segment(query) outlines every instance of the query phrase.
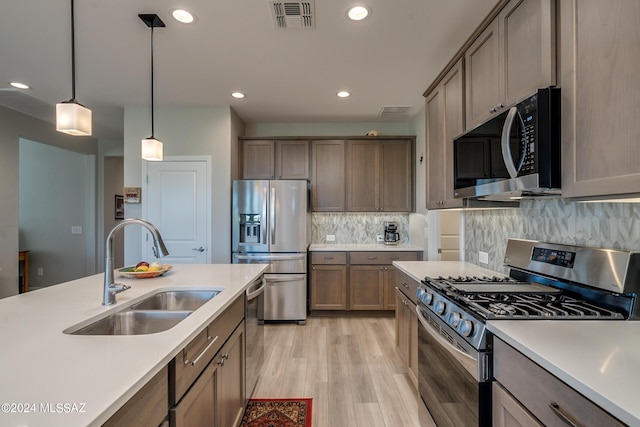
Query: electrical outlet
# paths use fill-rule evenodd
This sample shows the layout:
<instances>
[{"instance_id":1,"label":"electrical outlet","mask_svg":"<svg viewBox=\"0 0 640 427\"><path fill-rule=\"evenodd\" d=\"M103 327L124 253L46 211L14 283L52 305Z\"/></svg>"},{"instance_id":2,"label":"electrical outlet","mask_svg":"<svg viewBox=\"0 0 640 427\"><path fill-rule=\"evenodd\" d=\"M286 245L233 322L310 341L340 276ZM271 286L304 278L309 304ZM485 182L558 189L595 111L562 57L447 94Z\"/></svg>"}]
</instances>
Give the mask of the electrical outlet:
<instances>
[{"instance_id":1,"label":"electrical outlet","mask_svg":"<svg viewBox=\"0 0 640 427\"><path fill-rule=\"evenodd\" d=\"M377 242L379 243L383 243L384 241L384 236L379 234L378 236L377 234Z\"/></svg>"},{"instance_id":2,"label":"electrical outlet","mask_svg":"<svg viewBox=\"0 0 640 427\"><path fill-rule=\"evenodd\" d=\"M74 234L82 234L82 226L72 226L71 229L71 233Z\"/></svg>"},{"instance_id":3,"label":"electrical outlet","mask_svg":"<svg viewBox=\"0 0 640 427\"><path fill-rule=\"evenodd\" d=\"M44 274L43 268L42 267L38 267L37 270L37 275L39 276L43 276Z\"/></svg>"},{"instance_id":4,"label":"electrical outlet","mask_svg":"<svg viewBox=\"0 0 640 427\"><path fill-rule=\"evenodd\" d=\"M329 234L327 234L326 237L326 241L329 242L334 242L335 240L335 235Z\"/></svg>"},{"instance_id":5,"label":"electrical outlet","mask_svg":"<svg viewBox=\"0 0 640 427\"><path fill-rule=\"evenodd\" d=\"M487 264L489 263L489 259L488 254L487 252L479 251L478 256L478 262L483 264Z\"/></svg>"}]
</instances>

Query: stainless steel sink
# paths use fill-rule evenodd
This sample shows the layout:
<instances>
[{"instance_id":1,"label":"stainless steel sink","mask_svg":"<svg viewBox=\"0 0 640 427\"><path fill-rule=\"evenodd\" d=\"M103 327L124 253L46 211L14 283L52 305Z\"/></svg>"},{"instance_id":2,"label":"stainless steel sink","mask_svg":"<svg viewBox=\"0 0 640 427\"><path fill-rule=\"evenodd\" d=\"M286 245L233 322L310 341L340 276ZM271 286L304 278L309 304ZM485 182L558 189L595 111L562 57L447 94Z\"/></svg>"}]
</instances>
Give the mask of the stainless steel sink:
<instances>
[{"instance_id":1,"label":"stainless steel sink","mask_svg":"<svg viewBox=\"0 0 640 427\"><path fill-rule=\"evenodd\" d=\"M175 291L164 291L153 295L138 303L131 306L131 310L156 310L179 311L194 311L217 295L220 291L210 290L179 290Z\"/></svg>"},{"instance_id":2,"label":"stainless steel sink","mask_svg":"<svg viewBox=\"0 0 640 427\"><path fill-rule=\"evenodd\" d=\"M169 311L151 310L147 311L139 310L130 310L126 310L114 313L105 318L99 320L72 333L74 335L132 335L151 334L168 330L190 315L192 311Z\"/></svg>"}]
</instances>

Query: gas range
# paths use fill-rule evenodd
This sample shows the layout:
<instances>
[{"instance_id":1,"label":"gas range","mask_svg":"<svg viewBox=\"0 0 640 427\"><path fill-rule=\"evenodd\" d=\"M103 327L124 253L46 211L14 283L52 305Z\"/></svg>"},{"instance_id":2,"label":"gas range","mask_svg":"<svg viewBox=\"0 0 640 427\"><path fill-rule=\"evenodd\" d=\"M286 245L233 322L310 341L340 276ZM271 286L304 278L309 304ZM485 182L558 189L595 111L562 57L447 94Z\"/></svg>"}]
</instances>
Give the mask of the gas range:
<instances>
[{"instance_id":1,"label":"gas range","mask_svg":"<svg viewBox=\"0 0 640 427\"><path fill-rule=\"evenodd\" d=\"M640 253L634 252L564 245L516 239L509 239L504 262L511 269L508 276L497 275L489 277L425 277L416 293L418 304L427 309L431 315L427 320L442 334L446 334L455 339L462 339L479 351L486 350L489 346L485 326L486 320L526 320L543 319L566 320L622 320L639 318L637 297L640 284Z\"/></svg>"}]
</instances>

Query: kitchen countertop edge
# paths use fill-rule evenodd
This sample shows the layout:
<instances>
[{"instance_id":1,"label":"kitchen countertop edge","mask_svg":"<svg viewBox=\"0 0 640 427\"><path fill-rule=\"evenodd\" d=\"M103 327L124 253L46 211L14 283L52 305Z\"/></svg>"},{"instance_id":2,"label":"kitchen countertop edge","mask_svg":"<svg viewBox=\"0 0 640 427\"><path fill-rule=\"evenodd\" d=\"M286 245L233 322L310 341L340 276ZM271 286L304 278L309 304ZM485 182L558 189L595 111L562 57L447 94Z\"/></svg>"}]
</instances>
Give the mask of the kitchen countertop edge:
<instances>
[{"instance_id":1,"label":"kitchen countertop edge","mask_svg":"<svg viewBox=\"0 0 640 427\"><path fill-rule=\"evenodd\" d=\"M425 251L422 247L416 245L405 243L395 245L373 244L311 244L309 247L309 252L331 251L342 252L371 251Z\"/></svg>"}]
</instances>

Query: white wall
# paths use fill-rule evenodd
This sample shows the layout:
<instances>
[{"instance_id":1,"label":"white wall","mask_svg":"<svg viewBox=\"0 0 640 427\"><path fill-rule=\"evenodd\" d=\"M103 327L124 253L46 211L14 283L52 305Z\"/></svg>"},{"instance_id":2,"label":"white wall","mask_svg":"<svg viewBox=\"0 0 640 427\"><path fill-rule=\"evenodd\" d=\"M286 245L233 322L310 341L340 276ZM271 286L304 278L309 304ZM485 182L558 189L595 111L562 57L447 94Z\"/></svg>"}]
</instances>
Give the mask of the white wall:
<instances>
[{"instance_id":1,"label":"white wall","mask_svg":"<svg viewBox=\"0 0 640 427\"><path fill-rule=\"evenodd\" d=\"M259 123L247 124L245 136L255 136L260 137L265 136L365 136L370 130L378 130L381 135L413 135L413 129L410 123L406 122L384 122L376 123L372 122L354 123L327 122L325 123Z\"/></svg>"},{"instance_id":2,"label":"white wall","mask_svg":"<svg viewBox=\"0 0 640 427\"><path fill-rule=\"evenodd\" d=\"M95 155L97 151L96 139L88 137L72 137L55 131L55 125L0 106L0 171L1 175L0 184L0 223L0 298L16 294L18 290L18 264L17 259L19 248L19 212L18 208L19 198L19 137L89 155Z\"/></svg>"},{"instance_id":3,"label":"white wall","mask_svg":"<svg viewBox=\"0 0 640 427\"><path fill-rule=\"evenodd\" d=\"M232 112L229 106L207 107L155 106L155 137L163 142L164 156L183 156L212 155L212 222L211 226L212 238L212 263L230 263L230 237L231 164L238 161L232 158L232 144L237 144L237 134L242 126L237 116L232 119ZM124 115L124 187L142 187L142 164L140 146L140 140L150 136L150 107L126 107ZM125 232L125 264L135 263L143 257L140 227L126 227ZM125 204L125 218L142 217L145 195L141 194L142 204Z\"/></svg>"}]
</instances>

